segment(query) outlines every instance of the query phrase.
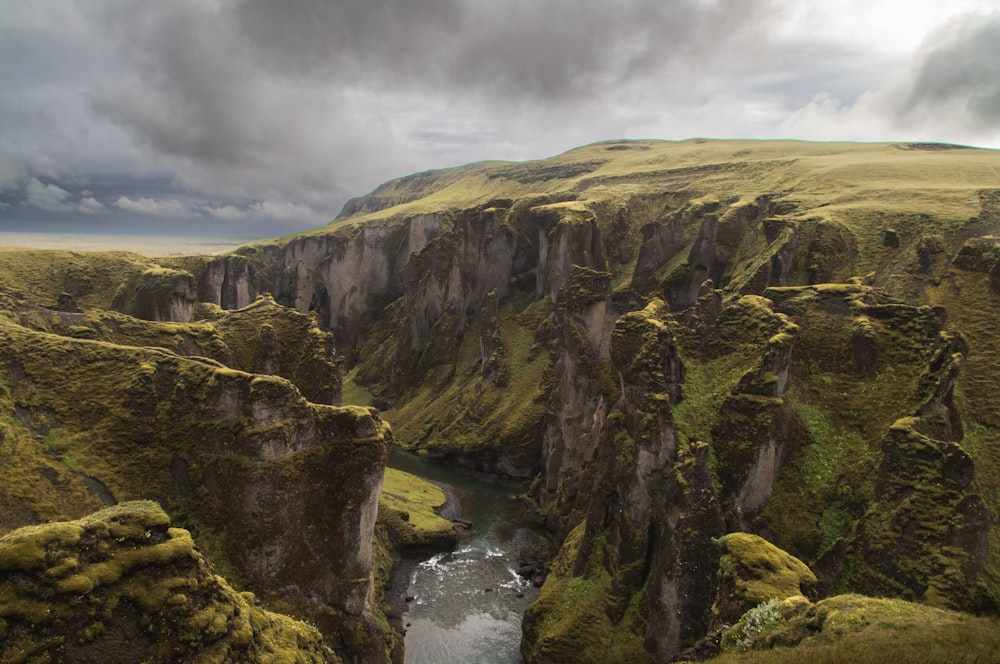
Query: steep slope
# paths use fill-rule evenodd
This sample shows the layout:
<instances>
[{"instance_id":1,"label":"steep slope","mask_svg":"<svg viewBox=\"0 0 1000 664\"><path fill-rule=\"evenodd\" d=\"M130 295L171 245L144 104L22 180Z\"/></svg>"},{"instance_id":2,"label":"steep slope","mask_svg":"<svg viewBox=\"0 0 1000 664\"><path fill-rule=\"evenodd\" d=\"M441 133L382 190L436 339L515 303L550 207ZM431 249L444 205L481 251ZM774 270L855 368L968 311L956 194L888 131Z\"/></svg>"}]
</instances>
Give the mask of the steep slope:
<instances>
[{"instance_id":1,"label":"steep slope","mask_svg":"<svg viewBox=\"0 0 1000 664\"><path fill-rule=\"evenodd\" d=\"M177 521L195 533L210 559L232 580L311 618L338 652L367 661L383 661L395 638L374 602L374 535L377 507L391 434L374 410L358 407L337 407L307 402L293 384L278 376L244 373L203 357L185 357L162 348L124 345L60 335L29 328L8 318L34 311L19 304L6 312L0 326L3 396L4 520L8 527L76 516L104 502L152 498L163 504ZM139 334L150 331L139 321L96 313L91 327L77 325L77 331ZM190 327L157 324L160 337L184 338ZM316 338L315 348L327 348L329 336L305 326L303 342ZM224 340L230 332L203 330L200 339ZM35 322L60 328L64 323L40 315ZM339 372L323 377L339 386ZM42 473L14 474L18 468ZM308 342L296 351L309 353Z\"/></svg>"}]
</instances>

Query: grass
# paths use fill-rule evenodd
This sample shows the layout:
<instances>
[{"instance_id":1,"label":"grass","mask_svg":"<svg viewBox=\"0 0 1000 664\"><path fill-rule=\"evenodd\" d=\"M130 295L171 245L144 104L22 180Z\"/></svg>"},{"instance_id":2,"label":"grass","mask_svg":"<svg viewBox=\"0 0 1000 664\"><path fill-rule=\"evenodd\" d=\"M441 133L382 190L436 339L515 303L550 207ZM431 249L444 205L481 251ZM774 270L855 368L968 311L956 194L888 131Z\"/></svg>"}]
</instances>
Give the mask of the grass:
<instances>
[{"instance_id":1,"label":"grass","mask_svg":"<svg viewBox=\"0 0 1000 664\"><path fill-rule=\"evenodd\" d=\"M393 468L385 468L383 490L379 500L378 520L389 529L392 543L397 547L433 547L450 548L456 544L458 539L455 524L437 515L437 510L445 504L446 496L440 488L413 475Z\"/></svg>"},{"instance_id":2,"label":"grass","mask_svg":"<svg viewBox=\"0 0 1000 664\"><path fill-rule=\"evenodd\" d=\"M358 367L354 367L352 370L344 374L343 379L343 403L364 406L372 406L374 402L373 396L369 390L355 381L356 376L358 372Z\"/></svg>"},{"instance_id":3,"label":"grass","mask_svg":"<svg viewBox=\"0 0 1000 664\"><path fill-rule=\"evenodd\" d=\"M67 293L73 296L79 306L83 308L108 308L120 285L130 277L136 276L153 265L152 260L129 252L78 252L74 251L17 249L0 252L0 285L6 290L19 293L34 304L54 307L60 294Z\"/></svg>"},{"instance_id":4,"label":"grass","mask_svg":"<svg viewBox=\"0 0 1000 664\"><path fill-rule=\"evenodd\" d=\"M375 212L341 218L314 232L322 233L346 229L399 216L473 207L494 198L523 196L527 192L552 194L571 192L582 201L603 200L611 190L633 194L698 185L701 197L732 199L779 191L805 208L824 206L832 219L843 219L887 203L894 208L962 219L970 215L969 199L977 199L977 190L993 187L1000 176L1000 160L990 151L969 149L929 151L906 149L898 144L870 143L814 143L798 141L690 140L684 141L632 141L615 145L602 143L585 146L542 161L519 164L484 162L430 173L431 178L400 178L380 187L371 195L400 203ZM531 169L548 177L523 181Z\"/></svg>"}]
</instances>

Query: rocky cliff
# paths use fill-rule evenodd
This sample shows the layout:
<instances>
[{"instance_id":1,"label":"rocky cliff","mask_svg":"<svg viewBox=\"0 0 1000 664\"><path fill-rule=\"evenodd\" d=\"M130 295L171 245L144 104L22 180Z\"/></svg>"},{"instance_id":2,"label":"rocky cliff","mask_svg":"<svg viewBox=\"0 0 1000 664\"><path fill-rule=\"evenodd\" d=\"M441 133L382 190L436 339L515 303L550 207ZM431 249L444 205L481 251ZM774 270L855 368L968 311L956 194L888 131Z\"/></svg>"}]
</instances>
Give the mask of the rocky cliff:
<instances>
[{"instance_id":1,"label":"rocky cliff","mask_svg":"<svg viewBox=\"0 0 1000 664\"><path fill-rule=\"evenodd\" d=\"M169 517L154 502L144 501L118 504L75 521L25 527L0 537L0 658L4 661L48 661L125 663L151 661L286 662L340 662L314 627L262 609L253 593L236 591L208 565L187 531L171 526Z\"/></svg>"}]
</instances>

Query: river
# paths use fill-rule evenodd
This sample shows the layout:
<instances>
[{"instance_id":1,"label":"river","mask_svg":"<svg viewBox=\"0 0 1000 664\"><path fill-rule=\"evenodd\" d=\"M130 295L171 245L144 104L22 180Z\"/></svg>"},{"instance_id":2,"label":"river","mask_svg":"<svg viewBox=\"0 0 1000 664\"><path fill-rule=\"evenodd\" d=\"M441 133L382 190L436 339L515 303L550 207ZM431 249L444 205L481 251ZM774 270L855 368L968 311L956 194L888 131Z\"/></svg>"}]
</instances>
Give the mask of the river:
<instances>
[{"instance_id":1,"label":"river","mask_svg":"<svg viewBox=\"0 0 1000 664\"><path fill-rule=\"evenodd\" d=\"M515 492L502 486L487 483L394 448L389 465L431 481L444 488L449 497L449 518L458 517L473 524L471 533L454 552L440 553L410 566L406 595L414 598L402 608L405 628L405 664L516 664L520 662L521 617L537 592L529 581L518 576L518 554L523 547L541 541L538 532L519 524L523 507L512 498Z\"/></svg>"}]
</instances>

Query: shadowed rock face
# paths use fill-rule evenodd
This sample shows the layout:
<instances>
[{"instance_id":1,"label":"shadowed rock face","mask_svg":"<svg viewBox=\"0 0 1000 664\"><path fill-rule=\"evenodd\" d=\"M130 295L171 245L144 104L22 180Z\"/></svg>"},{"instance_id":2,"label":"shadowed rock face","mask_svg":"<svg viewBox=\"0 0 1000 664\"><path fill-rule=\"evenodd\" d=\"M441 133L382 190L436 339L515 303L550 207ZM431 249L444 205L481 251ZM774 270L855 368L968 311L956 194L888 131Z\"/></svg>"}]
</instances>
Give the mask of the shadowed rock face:
<instances>
[{"instance_id":1,"label":"shadowed rock face","mask_svg":"<svg viewBox=\"0 0 1000 664\"><path fill-rule=\"evenodd\" d=\"M134 277L122 285L112 302L112 308L138 318L154 321L167 321L187 323L191 320L196 300L196 284L193 276L184 271L159 268L150 268Z\"/></svg>"}]
</instances>

